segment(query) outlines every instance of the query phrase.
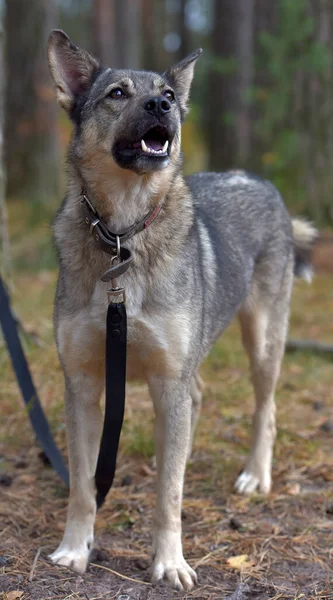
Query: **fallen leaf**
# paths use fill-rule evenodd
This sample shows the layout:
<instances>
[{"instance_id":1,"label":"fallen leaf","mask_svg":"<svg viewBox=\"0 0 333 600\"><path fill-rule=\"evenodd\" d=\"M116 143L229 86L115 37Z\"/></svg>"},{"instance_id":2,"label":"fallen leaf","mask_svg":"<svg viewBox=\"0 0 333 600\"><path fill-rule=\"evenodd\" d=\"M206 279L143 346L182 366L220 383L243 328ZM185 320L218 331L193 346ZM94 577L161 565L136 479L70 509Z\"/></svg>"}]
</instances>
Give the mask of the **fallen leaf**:
<instances>
[{"instance_id":1,"label":"fallen leaf","mask_svg":"<svg viewBox=\"0 0 333 600\"><path fill-rule=\"evenodd\" d=\"M24 592L16 590L17 591L11 591L6 593L6 600L18 600L22 596Z\"/></svg>"},{"instance_id":2,"label":"fallen leaf","mask_svg":"<svg viewBox=\"0 0 333 600\"><path fill-rule=\"evenodd\" d=\"M35 475L27 474L21 474L17 479L20 483L21 484L28 485L32 484L36 482L37 478Z\"/></svg>"},{"instance_id":3,"label":"fallen leaf","mask_svg":"<svg viewBox=\"0 0 333 600\"><path fill-rule=\"evenodd\" d=\"M322 471L322 473L321 474L325 481L333 481L333 471Z\"/></svg>"},{"instance_id":4,"label":"fallen leaf","mask_svg":"<svg viewBox=\"0 0 333 600\"><path fill-rule=\"evenodd\" d=\"M104 529L108 527L109 523L109 521L108 520L104 518L99 517L97 518L96 519L96 523L95 521L96 528L99 528Z\"/></svg>"},{"instance_id":5,"label":"fallen leaf","mask_svg":"<svg viewBox=\"0 0 333 600\"><path fill-rule=\"evenodd\" d=\"M286 490L287 494L292 495L296 495L300 494L301 488L301 487L299 483L293 483L286 486Z\"/></svg>"},{"instance_id":6,"label":"fallen leaf","mask_svg":"<svg viewBox=\"0 0 333 600\"><path fill-rule=\"evenodd\" d=\"M146 475L150 476L154 476L156 475L155 471L151 469L148 465L144 464L143 464L141 468L142 472Z\"/></svg>"},{"instance_id":7,"label":"fallen leaf","mask_svg":"<svg viewBox=\"0 0 333 600\"><path fill-rule=\"evenodd\" d=\"M227 559L226 564L230 567L237 570L241 571L241 570L250 568L254 566L254 562L250 559L248 555L244 554L246 555L240 555L231 557Z\"/></svg>"}]
</instances>

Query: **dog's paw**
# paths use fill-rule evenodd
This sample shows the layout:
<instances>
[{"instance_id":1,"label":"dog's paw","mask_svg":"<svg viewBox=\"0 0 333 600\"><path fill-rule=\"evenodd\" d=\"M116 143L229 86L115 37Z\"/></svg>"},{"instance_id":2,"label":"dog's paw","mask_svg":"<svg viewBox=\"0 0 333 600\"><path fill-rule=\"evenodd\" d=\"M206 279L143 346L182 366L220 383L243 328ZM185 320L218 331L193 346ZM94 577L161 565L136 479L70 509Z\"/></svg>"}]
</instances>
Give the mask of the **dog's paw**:
<instances>
[{"instance_id":1,"label":"dog's paw","mask_svg":"<svg viewBox=\"0 0 333 600\"><path fill-rule=\"evenodd\" d=\"M239 476L236 481L235 486L237 492L243 494L250 494L254 492L258 488L259 484L259 478L252 474L244 471Z\"/></svg>"},{"instance_id":2,"label":"dog's paw","mask_svg":"<svg viewBox=\"0 0 333 600\"><path fill-rule=\"evenodd\" d=\"M60 545L58 549L49 556L50 559L54 565L64 566L69 568L80 574L85 573L87 567L90 551L86 546L81 548L73 549L65 545Z\"/></svg>"},{"instance_id":3,"label":"dog's paw","mask_svg":"<svg viewBox=\"0 0 333 600\"><path fill-rule=\"evenodd\" d=\"M245 494L250 494L254 492L259 488L259 491L264 494L268 494L270 490L271 486L271 481L270 476L266 476L260 477L246 470L241 473L237 479L235 484L235 488L238 493Z\"/></svg>"},{"instance_id":4,"label":"dog's paw","mask_svg":"<svg viewBox=\"0 0 333 600\"><path fill-rule=\"evenodd\" d=\"M178 561L162 561L155 559L152 569L152 574L151 579L152 583L157 583L163 581L167 583L170 586L180 591L191 591L197 582L197 576L194 570L186 563L185 559Z\"/></svg>"}]
</instances>

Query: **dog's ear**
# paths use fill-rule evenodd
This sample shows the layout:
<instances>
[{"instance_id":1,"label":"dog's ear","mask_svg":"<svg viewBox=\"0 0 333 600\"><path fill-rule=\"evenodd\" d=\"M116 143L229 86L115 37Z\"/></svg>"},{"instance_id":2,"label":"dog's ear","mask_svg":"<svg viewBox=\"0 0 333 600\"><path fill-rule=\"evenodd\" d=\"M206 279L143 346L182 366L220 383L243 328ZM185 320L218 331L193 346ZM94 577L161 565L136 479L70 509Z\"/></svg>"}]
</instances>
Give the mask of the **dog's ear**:
<instances>
[{"instance_id":1,"label":"dog's ear","mask_svg":"<svg viewBox=\"0 0 333 600\"><path fill-rule=\"evenodd\" d=\"M164 74L164 77L168 80L175 91L179 100L182 111L185 114L187 110L187 102L189 97L190 89L194 73L194 69L196 62L203 50L199 48L181 61L167 70Z\"/></svg>"},{"instance_id":2,"label":"dog's ear","mask_svg":"<svg viewBox=\"0 0 333 600\"><path fill-rule=\"evenodd\" d=\"M88 89L91 85L94 73L98 70L99 66L98 62L87 52L79 48L73 44L67 34L60 30L53 30L50 35L48 43L48 58L50 70L57 90L57 98L60 105L69 112L73 109L77 97Z\"/></svg>"}]
</instances>

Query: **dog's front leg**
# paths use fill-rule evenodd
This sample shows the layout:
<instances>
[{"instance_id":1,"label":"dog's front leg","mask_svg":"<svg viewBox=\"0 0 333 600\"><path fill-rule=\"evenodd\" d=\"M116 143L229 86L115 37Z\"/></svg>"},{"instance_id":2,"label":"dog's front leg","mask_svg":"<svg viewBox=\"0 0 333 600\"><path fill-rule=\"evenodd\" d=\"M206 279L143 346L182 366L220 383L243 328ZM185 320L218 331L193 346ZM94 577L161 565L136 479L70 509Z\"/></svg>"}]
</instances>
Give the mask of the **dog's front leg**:
<instances>
[{"instance_id":1,"label":"dog's front leg","mask_svg":"<svg viewBox=\"0 0 333 600\"><path fill-rule=\"evenodd\" d=\"M69 567L79 573L85 572L93 542L93 535L96 510L96 497L94 477L97 459L102 422L102 415L99 403L104 381L104 369L103 352L100 354L96 345L84 343L84 336L78 336L75 345L72 340L67 343L64 352L60 347L60 353L65 373L65 395L67 438L70 474L70 492L66 526L62 542L55 552L50 557L53 563Z\"/></svg>"},{"instance_id":2,"label":"dog's front leg","mask_svg":"<svg viewBox=\"0 0 333 600\"><path fill-rule=\"evenodd\" d=\"M169 381L157 379L150 382L150 388L154 403L156 415L156 426L155 435L157 470L157 502L154 526L152 580L155 583L163 579L173 587L180 590L191 590L196 582L196 574L186 562L183 556L181 536L181 511L184 476L191 429L191 400L189 392L189 386L179 381Z\"/></svg>"}]
</instances>

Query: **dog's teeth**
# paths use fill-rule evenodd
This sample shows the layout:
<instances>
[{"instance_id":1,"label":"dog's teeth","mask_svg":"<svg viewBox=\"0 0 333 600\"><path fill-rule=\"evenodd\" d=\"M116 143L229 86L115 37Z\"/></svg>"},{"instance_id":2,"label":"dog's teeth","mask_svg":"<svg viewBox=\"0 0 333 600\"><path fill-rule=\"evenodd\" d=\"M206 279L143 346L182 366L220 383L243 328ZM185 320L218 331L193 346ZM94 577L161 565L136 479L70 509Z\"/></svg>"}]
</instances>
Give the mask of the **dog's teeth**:
<instances>
[{"instance_id":1,"label":"dog's teeth","mask_svg":"<svg viewBox=\"0 0 333 600\"><path fill-rule=\"evenodd\" d=\"M146 152L150 153L151 151L147 146L143 138L141 141L141 146L143 151Z\"/></svg>"},{"instance_id":2,"label":"dog's teeth","mask_svg":"<svg viewBox=\"0 0 333 600\"><path fill-rule=\"evenodd\" d=\"M144 140L145 139L141 139L141 147L144 152L156 155L165 154L167 150L168 146L168 142L167 140L161 150L156 150L147 146Z\"/></svg>"}]
</instances>

